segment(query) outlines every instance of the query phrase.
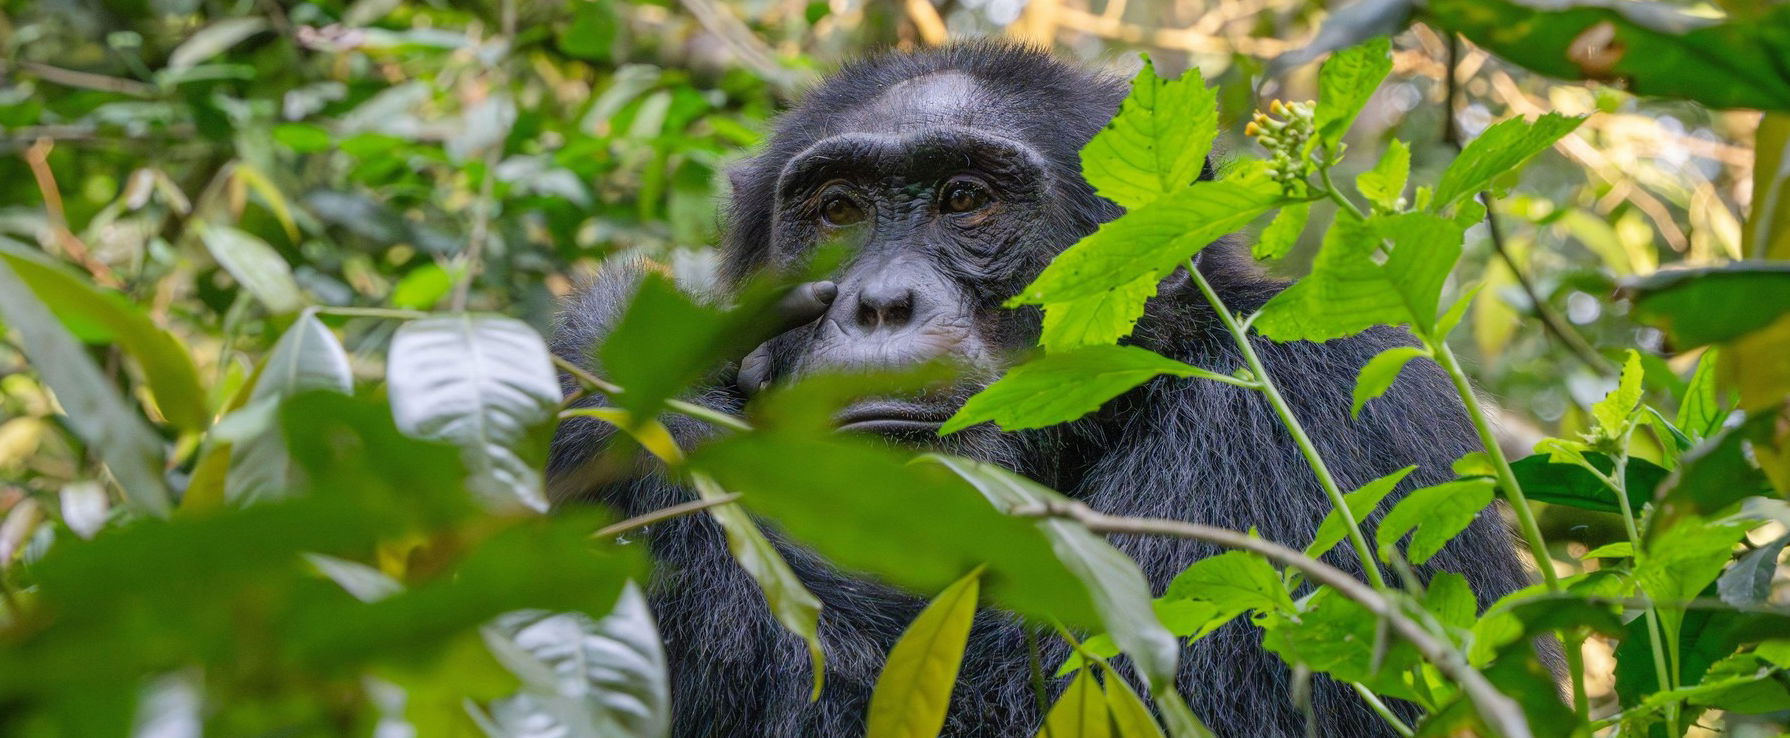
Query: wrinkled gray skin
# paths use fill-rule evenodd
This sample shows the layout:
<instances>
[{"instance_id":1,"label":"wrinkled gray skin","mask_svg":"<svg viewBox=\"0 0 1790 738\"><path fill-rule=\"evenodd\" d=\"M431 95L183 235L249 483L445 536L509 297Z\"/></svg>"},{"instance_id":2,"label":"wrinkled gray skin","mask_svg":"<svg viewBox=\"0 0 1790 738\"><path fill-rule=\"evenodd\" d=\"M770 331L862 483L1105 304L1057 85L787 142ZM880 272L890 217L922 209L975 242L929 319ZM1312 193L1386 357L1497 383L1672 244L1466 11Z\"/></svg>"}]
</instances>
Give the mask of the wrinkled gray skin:
<instances>
[{"instance_id":1,"label":"wrinkled gray skin","mask_svg":"<svg viewBox=\"0 0 1790 738\"><path fill-rule=\"evenodd\" d=\"M957 387L931 395L860 402L839 417L845 431L879 433L901 444L938 448L1004 465L1113 514L1160 516L1247 530L1298 548L1307 544L1330 506L1286 431L1260 396L1242 388L1198 380L1161 378L1121 397L1087 419L1042 431L1003 433L987 424L938 440L936 424L1037 341L1039 312L1000 308L1062 250L1122 212L1082 181L1077 151L1116 111L1125 83L1020 48L979 44L870 58L831 77L782 120L765 150L735 170L723 264L731 284L761 270L793 270L824 240L837 236L856 244L855 256L828 281L801 286L783 302L781 334L744 358L734 379L695 392L691 399L734 412L762 385L828 369L898 367L938 357L968 367ZM703 515L653 525L645 536L658 564L650 596L672 661L676 736L860 736L866 705L884 656L924 601L839 569L777 538L790 564L822 601L828 672L823 696L811 704L805 646L775 622L756 586L729 557L721 531ZM1412 342L1401 330L1381 329L1325 344L1257 342L1269 370L1345 488L1417 463L1406 488L1447 480L1451 462L1474 447L1474 437L1445 376L1430 363L1413 363L1387 394L1350 419L1350 390L1360 367L1380 350ZM1221 736L1305 736L1308 718L1292 704L1292 675L1249 624L1238 621L1186 648L1179 684L1195 711ZM1030 679L1026 633L1011 618L990 610L978 615L943 734L951 736L1030 736L1041 720ZM602 462L610 431L597 422L568 421L555 438L550 474L557 499L598 501L631 516L691 499L691 492L649 470L632 475ZM1221 373L1242 365L1235 347L1184 272L1165 278L1130 342ZM1505 524L1489 510L1421 571L1463 572L1484 604L1528 582ZM630 296L639 267L611 267L564 308L554 350L599 372L590 358ZM1199 268L1233 310L1252 311L1283 286L1262 276L1237 245L1221 241L1203 252ZM1348 688L1319 676L1312 685L1310 718L1320 736L1394 735ZM1188 564L1218 551L1197 541L1115 537L1158 589ZM699 445L710 430L685 418L667 419L683 444ZM1047 673L1065 654L1057 637L1039 636ZM1361 564L1345 545L1325 559L1359 575Z\"/></svg>"}]
</instances>

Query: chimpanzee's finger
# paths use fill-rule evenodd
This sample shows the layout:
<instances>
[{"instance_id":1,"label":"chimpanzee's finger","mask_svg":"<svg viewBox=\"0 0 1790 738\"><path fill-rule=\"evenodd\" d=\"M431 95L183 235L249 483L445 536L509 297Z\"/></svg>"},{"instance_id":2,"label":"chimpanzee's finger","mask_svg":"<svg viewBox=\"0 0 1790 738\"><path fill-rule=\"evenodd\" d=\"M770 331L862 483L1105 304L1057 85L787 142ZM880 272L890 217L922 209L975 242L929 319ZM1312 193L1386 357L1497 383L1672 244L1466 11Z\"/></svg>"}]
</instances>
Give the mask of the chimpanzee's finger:
<instances>
[{"instance_id":1,"label":"chimpanzee's finger","mask_svg":"<svg viewBox=\"0 0 1790 738\"><path fill-rule=\"evenodd\" d=\"M768 344L760 346L740 361L736 382L740 390L748 396L754 395L762 389L770 380L771 363Z\"/></svg>"},{"instance_id":2,"label":"chimpanzee's finger","mask_svg":"<svg viewBox=\"0 0 1790 738\"><path fill-rule=\"evenodd\" d=\"M775 332L780 334L814 321L826 313L838 293L837 285L830 281L816 281L798 285L783 296L773 309L776 323Z\"/></svg>"}]
</instances>

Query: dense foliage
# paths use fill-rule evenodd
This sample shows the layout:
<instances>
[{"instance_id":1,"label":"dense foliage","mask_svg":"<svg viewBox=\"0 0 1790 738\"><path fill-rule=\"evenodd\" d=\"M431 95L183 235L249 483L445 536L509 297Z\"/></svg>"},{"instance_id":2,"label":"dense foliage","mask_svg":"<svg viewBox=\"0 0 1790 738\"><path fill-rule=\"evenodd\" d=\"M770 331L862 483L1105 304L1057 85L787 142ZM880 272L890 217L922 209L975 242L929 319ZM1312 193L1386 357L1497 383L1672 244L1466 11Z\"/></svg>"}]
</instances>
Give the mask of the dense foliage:
<instances>
[{"instance_id":1,"label":"dense foliage","mask_svg":"<svg viewBox=\"0 0 1790 738\"><path fill-rule=\"evenodd\" d=\"M569 506L550 514L541 469L550 432L566 412L602 418L689 479L700 501L662 514L714 515L783 624L810 640L820 689L819 605L746 513L757 513L840 564L937 597L890 655L870 710L871 736L935 734L977 603L1016 611L1073 643L1048 720L1050 736L1206 735L1172 687L1179 643L1243 616L1299 674L1328 673L1370 697L1413 701L1425 717L1397 730L1412 735L1775 735L1790 720L1790 616L1777 567L1790 532L1790 71L1790 7L1733 2L1720 19L1651 4L1537 9L1524 3L1368 0L1336 14L1279 68L1329 55L1306 85L1315 101L1254 103L1247 82L1261 66L1242 53L1169 77L1146 61L1120 114L1082 153L1086 179L1129 212L1064 253L1011 303L1043 306L1042 349L966 405L942 433L989 421L1011 430L1069 422L1155 376L1248 387L1274 406L1335 509L1303 551L1187 522L1108 517L998 467L838 438L825 420L866 378L817 378L769 393L739 419L676 398L754 335L779 285L757 284L723 307L690 296L711 281L714 204L725 155L746 146L808 72L759 39L799 39L823 54L851 28L874 40L936 35L941 16L832 3L755 10L756 29L721 5L528 4L457 8L369 0L260 5L7 3L0 116L9 149L0 215L0 408L0 734L28 736L351 735L660 736L667 730L665 663L638 582L649 565L628 534L643 524ZM1455 464L1459 479L1413 492L1388 510L1371 540L1360 527L1404 473L1348 491L1334 480L1246 338L1323 341L1386 324L1408 326L1416 342L1383 353L1360 372L1353 411L1371 406L1410 361L1433 361L1450 375L1485 447ZM1249 365L1226 375L1124 344L1159 278L1192 264L1213 237L1258 226L1255 255L1302 279L1252 315L1234 315L1206 290ZM573 264L646 253L669 274L644 286L602 350L609 376L576 376L612 407L570 411L540 332ZM1584 130L1666 113L1709 122L1761 108L1745 218L1728 211L1726 145L1700 127L1704 156L1668 173L1650 158L1630 171ZM1499 497L1538 563L1539 583L1478 613L1463 578L1406 576ZM1510 107L1454 112L1458 34L1517 65L1693 102L1642 102L1609 86L1548 88L1563 112L1540 112L1501 62L1471 50ZM1414 45L1447 35L1443 125L1362 129L1379 103L1410 91L1420 50L1387 38L1415 21ZM1192 565L1158 593L1102 533L1197 537L1235 550ZM1475 381L1555 432L1518 454L1475 400ZM657 419L689 413L726 431L702 449L678 449ZM1229 124L1220 108L1249 122L1216 180L1190 184ZM1315 559L1340 545L1396 575L1357 581ZM1534 655L1535 635L1567 644L1564 691ZM1073 10L1035 0L1017 25L1036 31ZM1542 279L1519 271L1577 260L1595 265ZM1564 231L1554 262L1535 252ZM1518 311L1540 329L1512 336Z\"/></svg>"}]
</instances>

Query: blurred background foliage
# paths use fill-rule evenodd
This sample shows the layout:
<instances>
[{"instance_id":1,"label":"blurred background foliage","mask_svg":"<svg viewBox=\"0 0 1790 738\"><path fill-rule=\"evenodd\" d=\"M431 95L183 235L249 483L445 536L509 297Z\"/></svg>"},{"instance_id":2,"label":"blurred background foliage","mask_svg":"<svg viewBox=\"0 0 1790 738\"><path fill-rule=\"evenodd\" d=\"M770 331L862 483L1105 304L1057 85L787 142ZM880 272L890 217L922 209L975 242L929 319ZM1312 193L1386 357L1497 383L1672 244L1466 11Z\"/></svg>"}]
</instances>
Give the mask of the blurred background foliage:
<instances>
[{"instance_id":1,"label":"blurred background foliage","mask_svg":"<svg viewBox=\"0 0 1790 738\"><path fill-rule=\"evenodd\" d=\"M754 148L779 110L819 74L871 49L912 47L974 36L1006 36L1130 74L1144 50L1166 74L1196 66L1220 86L1226 147L1251 146L1240 131L1259 101L1315 97L1316 64L1274 65L1275 58L1308 42L1334 10L1319 0L760 0L478 2L219 0L3 0L0 16L0 245L47 252L130 297L189 346L215 413L235 394L293 317L278 304L425 310L449 304L521 317L545 331L558 298L605 260L621 254L648 254L697 285L710 279L727 166ZM1497 239L1485 224L1471 231L1463 277L1486 280L1458 345L1522 449L1543 433L1568 436L1587 427L1587 408L1614 385L1613 358L1626 346L1660 349L1660 334L1630 321L1612 295L1617 281L1675 265L1712 265L1742 256L1741 218L1750 203L1756 112L1715 111L1689 102L1634 97L1616 86L1545 79L1419 25L1395 38L1395 72L1357 122L1349 145L1377 152L1394 135L1413 142L1414 179L1434 178L1462 140L1511 115L1598 113L1527 169L1517 194L1497 203ZM95 480L98 469L13 346L0 345L0 513ZM340 311L322 317L342 331L357 375L378 378L395 323ZM1609 523L1556 510L1547 514L1551 539L1580 547L1610 541ZM1681 389L1690 366L1648 357L1650 386ZM0 564L34 544L0 532ZM1275 268L1296 277L1315 243ZM137 372L111 347L110 372Z\"/></svg>"}]
</instances>

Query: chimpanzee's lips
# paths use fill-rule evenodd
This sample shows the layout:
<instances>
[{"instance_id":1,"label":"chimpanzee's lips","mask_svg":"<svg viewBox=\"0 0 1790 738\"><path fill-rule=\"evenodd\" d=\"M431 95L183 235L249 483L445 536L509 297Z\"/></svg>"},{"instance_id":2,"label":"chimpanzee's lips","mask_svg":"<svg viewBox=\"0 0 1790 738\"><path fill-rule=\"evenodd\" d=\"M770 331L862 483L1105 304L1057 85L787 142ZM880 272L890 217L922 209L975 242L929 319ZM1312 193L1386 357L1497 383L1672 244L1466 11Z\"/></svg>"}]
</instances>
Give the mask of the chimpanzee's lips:
<instances>
[{"instance_id":1,"label":"chimpanzee's lips","mask_svg":"<svg viewBox=\"0 0 1790 738\"><path fill-rule=\"evenodd\" d=\"M861 403L848 407L837 415L835 419L839 430L901 435L918 434L932 435L954 412L953 408L925 405L908 402L875 401Z\"/></svg>"}]
</instances>

